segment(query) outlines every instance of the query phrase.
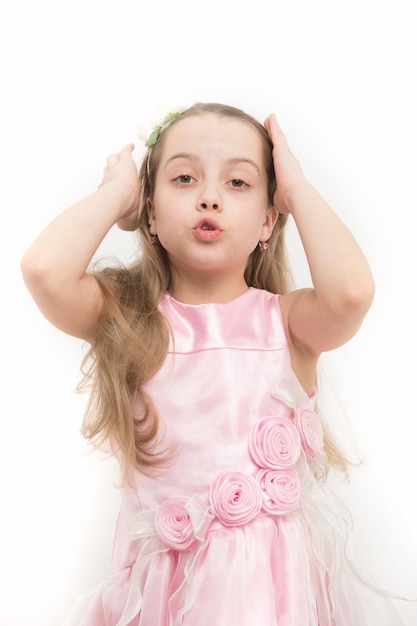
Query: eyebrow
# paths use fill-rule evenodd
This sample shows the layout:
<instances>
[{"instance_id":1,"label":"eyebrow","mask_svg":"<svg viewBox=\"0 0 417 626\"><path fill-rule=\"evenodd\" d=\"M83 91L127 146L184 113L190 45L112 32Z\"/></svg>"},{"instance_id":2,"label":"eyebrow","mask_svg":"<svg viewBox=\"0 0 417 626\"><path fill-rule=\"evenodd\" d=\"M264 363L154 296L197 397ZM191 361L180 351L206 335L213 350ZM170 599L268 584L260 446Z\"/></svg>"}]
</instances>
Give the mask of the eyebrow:
<instances>
[{"instance_id":1,"label":"eyebrow","mask_svg":"<svg viewBox=\"0 0 417 626\"><path fill-rule=\"evenodd\" d=\"M235 165L243 163L247 164L255 168L258 173L260 173L259 167L253 160L246 157L232 157L226 160L226 165ZM198 162L199 160L196 154L192 153L176 153L169 158L166 163L167 167L172 161L182 159Z\"/></svg>"}]
</instances>

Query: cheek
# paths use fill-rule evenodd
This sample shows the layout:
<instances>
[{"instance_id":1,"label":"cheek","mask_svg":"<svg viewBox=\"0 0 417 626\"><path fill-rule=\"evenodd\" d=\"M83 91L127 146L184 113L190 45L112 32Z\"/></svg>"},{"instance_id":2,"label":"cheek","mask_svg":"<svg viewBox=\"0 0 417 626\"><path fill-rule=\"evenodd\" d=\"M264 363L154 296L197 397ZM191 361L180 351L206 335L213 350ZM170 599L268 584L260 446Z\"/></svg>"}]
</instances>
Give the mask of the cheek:
<instances>
[{"instance_id":1,"label":"cheek","mask_svg":"<svg viewBox=\"0 0 417 626\"><path fill-rule=\"evenodd\" d=\"M253 209L255 210L250 211L246 217L245 224L245 228L251 231L256 236L259 234L265 222L267 214L265 210Z\"/></svg>"},{"instance_id":2,"label":"cheek","mask_svg":"<svg viewBox=\"0 0 417 626\"><path fill-rule=\"evenodd\" d=\"M239 237L239 245L243 247L244 244L245 251L249 253L257 246L259 241L261 237L262 227L262 221L259 219L249 219L244 221L241 225Z\"/></svg>"},{"instance_id":3,"label":"cheek","mask_svg":"<svg viewBox=\"0 0 417 626\"><path fill-rule=\"evenodd\" d=\"M159 226L163 226L169 216L169 208L172 203L168 203L168 199L164 196L163 192L159 191L160 192L155 192L153 199L153 214L155 222ZM175 213L172 211L173 215Z\"/></svg>"}]
</instances>

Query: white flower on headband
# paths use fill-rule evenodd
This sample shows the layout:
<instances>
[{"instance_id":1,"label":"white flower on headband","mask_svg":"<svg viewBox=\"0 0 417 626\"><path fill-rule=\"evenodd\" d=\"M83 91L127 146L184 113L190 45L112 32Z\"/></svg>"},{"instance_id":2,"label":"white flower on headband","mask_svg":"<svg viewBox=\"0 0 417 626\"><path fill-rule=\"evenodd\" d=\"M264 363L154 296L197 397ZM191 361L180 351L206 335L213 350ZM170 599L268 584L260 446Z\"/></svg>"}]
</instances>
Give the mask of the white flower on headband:
<instances>
[{"instance_id":1,"label":"white flower on headband","mask_svg":"<svg viewBox=\"0 0 417 626\"><path fill-rule=\"evenodd\" d=\"M139 137L145 144L147 148L154 146L158 139L160 133L162 129L168 125L175 119L191 106L193 106L198 103L196 102L186 107L181 107L168 112L163 116L162 121L157 122L152 125L152 129L149 133L149 130L143 130L138 133Z\"/></svg>"}]
</instances>

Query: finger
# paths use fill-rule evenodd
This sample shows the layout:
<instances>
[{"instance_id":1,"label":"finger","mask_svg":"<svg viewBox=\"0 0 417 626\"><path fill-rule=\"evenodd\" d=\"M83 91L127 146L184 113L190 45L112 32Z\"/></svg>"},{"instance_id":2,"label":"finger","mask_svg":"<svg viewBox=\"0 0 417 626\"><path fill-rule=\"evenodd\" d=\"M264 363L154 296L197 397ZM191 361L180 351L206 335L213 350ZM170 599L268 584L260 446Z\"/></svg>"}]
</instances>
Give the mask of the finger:
<instances>
[{"instance_id":1,"label":"finger","mask_svg":"<svg viewBox=\"0 0 417 626\"><path fill-rule=\"evenodd\" d=\"M272 135L276 136L279 133L283 134L281 129L277 121L276 116L274 113L270 114L265 122L267 130L272 137Z\"/></svg>"},{"instance_id":2,"label":"finger","mask_svg":"<svg viewBox=\"0 0 417 626\"><path fill-rule=\"evenodd\" d=\"M274 114L270 113L266 119L265 118L264 124L265 128L269 131L271 119Z\"/></svg>"},{"instance_id":3,"label":"finger","mask_svg":"<svg viewBox=\"0 0 417 626\"><path fill-rule=\"evenodd\" d=\"M122 150L121 149L120 155L131 154L133 151L135 147L133 143L128 143L130 144L125 145Z\"/></svg>"},{"instance_id":4,"label":"finger","mask_svg":"<svg viewBox=\"0 0 417 626\"><path fill-rule=\"evenodd\" d=\"M135 147L133 143L128 143L130 144L125 145L120 152L112 154L107 157L107 164L110 166L116 164L119 158L126 155L127 154L131 154Z\"/></svg>"},{"instance_id":5,"label":"finger","mask_svg":"<svg viewBox=\"0 0 417 626\"><path fill-rule=\"evenodd\" d=\"M281 148L285 148L289 149L288 142L286 136L281 127L280 127L274 114L268 117L268 125L267 129L272 142L274 146L278 146Z\"/></svg>"},{"instance_id":6,"label":"finger","mask_svg":"<svg viewBox=\"0 0 417 626\"><path fill-rule=\"evenodd\" d=\"M107 165L109 168L116 164L118 160L118 154L113 154L108 156L106 161Z\"/></svg>"}]
</instances>

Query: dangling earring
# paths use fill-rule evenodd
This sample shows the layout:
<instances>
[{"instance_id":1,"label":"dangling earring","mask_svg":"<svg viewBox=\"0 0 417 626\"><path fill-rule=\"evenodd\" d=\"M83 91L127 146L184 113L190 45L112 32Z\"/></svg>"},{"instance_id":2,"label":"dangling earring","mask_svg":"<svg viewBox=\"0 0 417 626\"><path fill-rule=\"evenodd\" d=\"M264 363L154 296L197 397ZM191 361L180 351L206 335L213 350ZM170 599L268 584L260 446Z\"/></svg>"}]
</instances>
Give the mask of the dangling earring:
<instances>
[{"instance_id":1,"label":"dangling earring","mask_svg":"<svg viewBox=\"0 0 417 626\"><path fill-rule=\"evenodd\" d=\"M157 234L153 235L154 234L150 234L150 243L153 245L158 245L160 243L158 238Z\"/></svg>"},{"instance_id":2,"label":"dangling earring","mask_svg":"<svg viewBox=\"0 0 417 626\"><path fill-rule=\"evenodd\" d=\"M260 251L262 252L269 248L269 244L265 241L259 241L259 243L258 243Z\"/></svg>"}]
</instances>

